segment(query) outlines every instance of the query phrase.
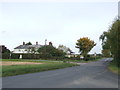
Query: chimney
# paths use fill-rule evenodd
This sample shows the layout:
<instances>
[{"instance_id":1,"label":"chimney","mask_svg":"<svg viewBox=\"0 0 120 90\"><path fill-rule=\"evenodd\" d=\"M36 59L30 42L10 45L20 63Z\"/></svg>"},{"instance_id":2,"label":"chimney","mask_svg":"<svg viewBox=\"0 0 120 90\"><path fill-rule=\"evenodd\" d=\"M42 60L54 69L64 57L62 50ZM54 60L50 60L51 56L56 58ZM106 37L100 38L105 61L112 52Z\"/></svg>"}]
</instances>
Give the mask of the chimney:
<instances>
[{"instance_id":1,"label":"chimney","mask_svg":"<svg viewBox=\"0 0 120 90\"><path fill-rule=\"evenodd\" d=\"M48 42L50 43L48 44L52 46L52 42Z\"/></svg>"},{"instance_id":2,"label":"chimney","mask_svg":"<svg viewBox=\"0 0 120 90\"><path fill-rule=\"evenodd\" d=\"M36 45L38 45L38 42L36 42Z\"/></svg>"},{"instance_id":3,"label":"chimney","mask_svg":"<svg viewBox=\"0 0 120 90\"><path fill-rule=\"evenodd\" d=\"M47 45L47 39L45 39L45 45Z\"/></svg>"},{"instance_id":4,"label":"chimney","mask_svg":"<svg viewBox=\"0 0 120 90\"><path fill-rule=\"evenodd\" d=\"M23 45L25 45L25 42L23 42Z\"/></svg>"}]
</instances>

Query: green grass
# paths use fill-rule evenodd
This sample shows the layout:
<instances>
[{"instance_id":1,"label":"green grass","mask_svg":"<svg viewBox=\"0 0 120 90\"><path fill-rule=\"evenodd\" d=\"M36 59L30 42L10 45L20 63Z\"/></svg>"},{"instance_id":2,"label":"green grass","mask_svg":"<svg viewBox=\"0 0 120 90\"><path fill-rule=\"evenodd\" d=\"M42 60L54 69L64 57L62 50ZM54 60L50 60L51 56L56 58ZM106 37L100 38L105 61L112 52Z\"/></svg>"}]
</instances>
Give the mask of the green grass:
<instances>
[{"instance_id":1,"label":"green grass","mask_svg":"<svg viewBox=\"0 0 120 90\"><path fill-rule=\"evenodd\" d=\"M103 58L96 58L98 59L88 60L89 61L81 60L65 60L63 61L75 62L83 63L87 63L100 60L101 59Z\"/></svg>"},{"instance_id":2,"label":"green grass","mask_svg":"<svg viewBox=\"0 0 120 90\"><path fill-rule=\"evenodd\" d=\"M35 61L31 59L32 60L28 59L1 59L0 61L8 61L23 62L32 62L45 63L43 64L39 64L35 65L37 64L33 65L16 65L6 66L2 66L2 77L9 76L11 76L23 74L31 73L44 71L57 69L69 67L77 65L77 64L64 63L60 62L58 62L61 61L63 61L63 60L58 60L60 61L57 62L52 62L56 60L51 60L47 61L49 60L43 61ZM84 63L88 63L93 61L97 61L100 59L95 59L93 60L86 61L84 60L64 60L65 61L74 62Z\"/></svg>"},{"instance_id":3,"label":"green grass","mask_svg":"<svg viewBox=\"0 0 120 90\"><path fill-rule=\"evenodd\" d=\"M98 58L96 59L92 59L87 61L83 60L73 60L69 59L59 60L51 60L53 59L48 60L44 61L46 60L42 61L35 61L38 60L42 60L40 59L0 59L0 61L14 61L18 62L16 61L21 62L27 62L25 61L30 62L36 62L45 63L43 62L48 63L57 63L52 61L58 61L59 62L64 61L62 62L66 61L70 62L74 62L87 63L100 60L101 59L103 58Z\"/></svg>"},{"instance_id":4,"label":"green grass","mask_svg":"<svg viewBox=\"0 0 120 90\"><path fill-rule=\"evenodd\" d=\"M43 64L39 64L35 65L37 64L33 65L16 65L6 66L2 66L2 77L8 76L12 76L17 75L31 73L38 72L51 70L63 68L69 67L76 66L76 64L64 63L59 62L55 62L41 61L35 61L33 62L45 63ZM11 61L10 59L9 61Z\"/></svg>"},{"instance_id":5,"label":"green grass","mask_svg":"<svg viewBox=\"0 0 120 90\"><path fill-rule=\"evenodd\" d=\"M111 62L109 66L108 67L109 70L115 73L120 75L120 68L117 67L114 63L115 62Z\"/></svg>"}]
</instances>

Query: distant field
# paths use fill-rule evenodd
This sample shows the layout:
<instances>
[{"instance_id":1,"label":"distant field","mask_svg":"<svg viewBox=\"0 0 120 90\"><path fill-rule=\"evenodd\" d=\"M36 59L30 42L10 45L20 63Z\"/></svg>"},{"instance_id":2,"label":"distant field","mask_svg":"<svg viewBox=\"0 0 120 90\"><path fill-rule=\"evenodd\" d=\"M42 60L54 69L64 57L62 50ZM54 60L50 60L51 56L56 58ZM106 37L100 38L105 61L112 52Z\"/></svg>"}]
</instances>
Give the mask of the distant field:
<instances>
[{"instance_id":1,"label":"distant field","mask_svg":"<svg viewBox=\"0 0 120 90\"><path fill-rule=\"evenodd\" d=\"M78 65L76 64L67 63L59 62L41 61L26 60L3 60L2 63L2 77L9 76L11 76L23 74L31 73L44 71L57 69L69 67Z\"/></svg>"}]
</instances>

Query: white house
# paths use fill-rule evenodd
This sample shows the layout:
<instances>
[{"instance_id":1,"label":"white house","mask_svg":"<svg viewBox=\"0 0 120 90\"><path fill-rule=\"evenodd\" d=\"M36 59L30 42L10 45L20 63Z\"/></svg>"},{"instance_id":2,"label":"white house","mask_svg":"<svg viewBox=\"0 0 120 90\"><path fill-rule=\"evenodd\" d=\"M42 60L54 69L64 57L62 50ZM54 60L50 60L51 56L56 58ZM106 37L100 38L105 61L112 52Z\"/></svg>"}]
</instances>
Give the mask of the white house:
<instances>
[{"instance_id":1,"label":"white house","mask_svg":"<svg viewBox=\"0 0 120 90\"><path fill-rule=\"evenodd\" d=\"M74 53L74 52L71 51L73 50L69 50L71 49L63 45L59 45L58 48L58 50L62 50L64 52L68 55L70 55Z\"/></svg>"},{"instance_id":2,"label":"white house","mask_svg":"<svg viewBox=\"0 0 120 90\"><path fill-rule=\"evenodd\" d=\"M23 44L24 45L19 45L18 47L14 48L13 53L25 54L26 53L32 53L37 52L38 49L44 45L39 45L37 41L35 45L25 45L24 41ZM33 51L33 49L34 49L34 50Z\"/></svg>"}]
</instances>

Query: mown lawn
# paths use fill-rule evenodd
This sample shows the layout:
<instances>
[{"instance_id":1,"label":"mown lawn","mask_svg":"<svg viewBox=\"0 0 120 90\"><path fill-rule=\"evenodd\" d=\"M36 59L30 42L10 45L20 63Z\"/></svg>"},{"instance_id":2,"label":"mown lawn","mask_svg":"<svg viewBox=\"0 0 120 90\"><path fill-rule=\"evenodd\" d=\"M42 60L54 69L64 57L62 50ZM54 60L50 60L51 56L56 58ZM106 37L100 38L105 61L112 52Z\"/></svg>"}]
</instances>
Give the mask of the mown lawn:
<instances>
[{"instance_id":1,"label":"mown lawn","mask_svg":"<svg viewBox=\"0 0 120 90\"><path fill-rule=\"evenodd\" d=\"M9 76L11 76L23 74L31 73L44 71L57 69L69 67L75 66L78 64L69 63L65 63L66 61L69 62L75 62L84 63L88 63L90 62L100 60L98 59L86 61L84 60L58 60L58 62L55 61L55 63L53 60L39 61L40 60L36 61L38 60L23 59L4 59L0 60L0 61L7 62L5 61L20 62L31 62L40 63L44 63L42 64L28 65L14 65L2 66L2 77ZM62 61L64 62L61 62Z\"/></svg>"},{"instance_id":2,"label":"mown lawn","mask_svg":"<svg viewBox=\"0 0 120 90\"><path fill-rule=\"evenodd\" d=\"M44 71L57 69L69 67L76 66L76 64L65 63L61 62L57 62L43 61L35 61L27 60L27 62L29 61L30 62L35 62L42 63L44 64L40 64L26 65L14 65L2 66L2 77L9 76L11 76L23 74L31 73ZM18 61L22 62L26 61L26 60L22 61L24 60L20 60ZM9 61L13 61L14 62L13 60L9 60ZM7 61L6 59L5 61ZM17 61L16 59L15 61Z\"/></svg>"},{"instance_id":3,"label":"mown lawn","mask_svg":"<svg viewBox=\"0 0 120 90\"><path fill-rule=\"evenodd\" d=\"M57 60L52 59L54 60L50 59L51 60L44 60L43 62L47 62L45 61L49 62L54 61L59 61L57 62L61 61L59 62L63 61L64 63L64 61L77 62L86 63L84 62L88 63L87 62L97 61L102 58L99 58L95 59L91 59L87 61L83 60L75 60L69 59ZM26 62L26 61L30 62L28 61L33 62L37 62L41 61L42 62L42 60L41 59L37 59L33 60L34 59L2 59L2 61L19 61Z\"/></svg>"}]
</instances>

